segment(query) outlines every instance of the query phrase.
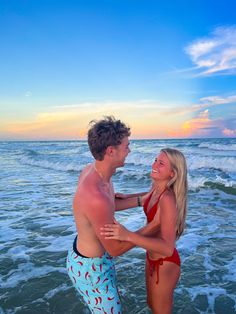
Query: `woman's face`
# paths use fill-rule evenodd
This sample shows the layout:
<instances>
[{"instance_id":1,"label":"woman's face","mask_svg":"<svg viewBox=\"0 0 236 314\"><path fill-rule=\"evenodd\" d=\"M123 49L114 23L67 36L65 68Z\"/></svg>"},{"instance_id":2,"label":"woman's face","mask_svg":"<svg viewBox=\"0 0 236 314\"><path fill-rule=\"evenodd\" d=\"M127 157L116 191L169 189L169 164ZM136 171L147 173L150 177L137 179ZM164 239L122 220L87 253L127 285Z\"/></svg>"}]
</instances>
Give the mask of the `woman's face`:
<instances>
[{"instance_id":1,"label":"woman's face","mask_svg":"<svg viewBox=\"0 0 236 314\"><path fill-rule=\"evenodd\" d=\"M167 156L164 152L161 152L155 159L154 164L153 162L152 167L151 178L154 180L165 180L169 181L174 175L174 171L173 171L169 160Z\"/></svg>"}]
</instances>

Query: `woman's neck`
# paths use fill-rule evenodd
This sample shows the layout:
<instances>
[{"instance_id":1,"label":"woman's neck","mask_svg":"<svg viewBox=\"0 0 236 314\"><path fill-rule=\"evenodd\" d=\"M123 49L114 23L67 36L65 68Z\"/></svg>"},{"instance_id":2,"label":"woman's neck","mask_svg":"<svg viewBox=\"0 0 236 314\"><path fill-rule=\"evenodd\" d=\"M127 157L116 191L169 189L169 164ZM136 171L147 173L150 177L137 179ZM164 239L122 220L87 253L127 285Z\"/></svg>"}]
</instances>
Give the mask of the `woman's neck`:
<instances>
[{"instance_id":1,"label":"woman's neck","mask_svg":"<svg viewBox=\"0 0 236 314\"><path fill-rule=\"evenodd\" d=\"M154 184L153 188L156 195L160 195L167 187L167 182L154 182Z\"/></svg>"}]
</instances>

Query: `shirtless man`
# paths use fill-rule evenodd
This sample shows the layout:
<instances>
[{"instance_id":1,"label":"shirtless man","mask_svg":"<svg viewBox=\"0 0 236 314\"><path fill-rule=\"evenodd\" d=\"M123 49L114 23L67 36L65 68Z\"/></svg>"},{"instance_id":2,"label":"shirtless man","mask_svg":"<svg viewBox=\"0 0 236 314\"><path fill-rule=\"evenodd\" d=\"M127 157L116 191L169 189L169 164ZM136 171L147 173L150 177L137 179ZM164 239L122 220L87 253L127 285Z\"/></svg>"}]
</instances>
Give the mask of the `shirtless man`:
<instances>
[{"instance_id":1,"label":"shirtless man","mask_svg":"<svg viewBox=\"0 0 236 314\"><path fill-rule=\"evenodd\" d=\"M127 199L115 199L111 178L118 167L123 167L126 158L130 151L129 144L130 129L122 122L111 117L107 117L99 121L92 121L91 126L88 132L88 142L90 150L95 160L93 164L87 165L81 173L79 178L77 191L76 191L73 204L76 227L78 235L74 241L72 249L68 252L67 265L68 273L73 283L92 313L113 313L115 314L122 313L120 300L116 284L116 277L113 259L112 257L120 255L133 247L131 243L114 240L106 240L102 234L101 229L104 225L113 223L115 210L120 210L137 206L141 206L140 201L139 194ZM154 224L149 224L136 232L145 235L150 235L155 229Z\"/></svg>"}]
</instances>

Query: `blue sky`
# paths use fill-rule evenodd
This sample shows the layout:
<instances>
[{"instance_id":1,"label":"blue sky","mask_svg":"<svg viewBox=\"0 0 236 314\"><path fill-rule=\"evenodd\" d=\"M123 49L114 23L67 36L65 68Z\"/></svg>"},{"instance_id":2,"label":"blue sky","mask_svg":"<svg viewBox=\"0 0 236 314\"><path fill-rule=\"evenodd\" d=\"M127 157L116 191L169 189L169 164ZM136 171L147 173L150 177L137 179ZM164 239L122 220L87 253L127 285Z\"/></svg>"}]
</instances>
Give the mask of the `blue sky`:
<instances>
[{"instance_id":1,"label":"blue sky","mask_svg":"<svg viewBox=\"0 0 236 314\"><path fill-rule=\"evenodd\" d=\"M1 42L0 57L0 139L85 139L88 122L92 119L98 119L105 115L112 114L128 123L133 130L132 137L137 138L209 137L236 137L236 21L235 17L236 1L174 1L169 2L129 0L111 1L49 1L0 0L0 38Z\"/></svg>"}]
</instances>

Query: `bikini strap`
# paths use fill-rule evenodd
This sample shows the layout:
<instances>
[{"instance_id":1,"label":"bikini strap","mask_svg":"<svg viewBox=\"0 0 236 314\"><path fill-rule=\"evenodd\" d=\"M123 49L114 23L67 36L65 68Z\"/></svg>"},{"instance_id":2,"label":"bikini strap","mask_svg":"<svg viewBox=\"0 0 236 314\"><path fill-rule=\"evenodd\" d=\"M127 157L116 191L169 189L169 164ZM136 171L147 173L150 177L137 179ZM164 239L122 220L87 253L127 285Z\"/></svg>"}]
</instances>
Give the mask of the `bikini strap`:
<instances>
[{"instance_id":1,"label":"bikini strap","mask_svg":"<svg viewBox=\"0 0 236 314\"><path fill-rule=\"evenodd\" d=\"M167 189L166 187L159 196L157 200L157 204L158 204L161 197Z\"/></svg>"},{"instance_id":2,"label":"bikini strap","mask_svg":"<svg viewBox=\"0 0 236 314\"><path fill-rule=\"evenodd\" d=\"M143 206L145 209L147 207L152 195L154 191L154 189L151 193L150 191L150 194L144 203Z\"/></svg>"}]
</instances>

